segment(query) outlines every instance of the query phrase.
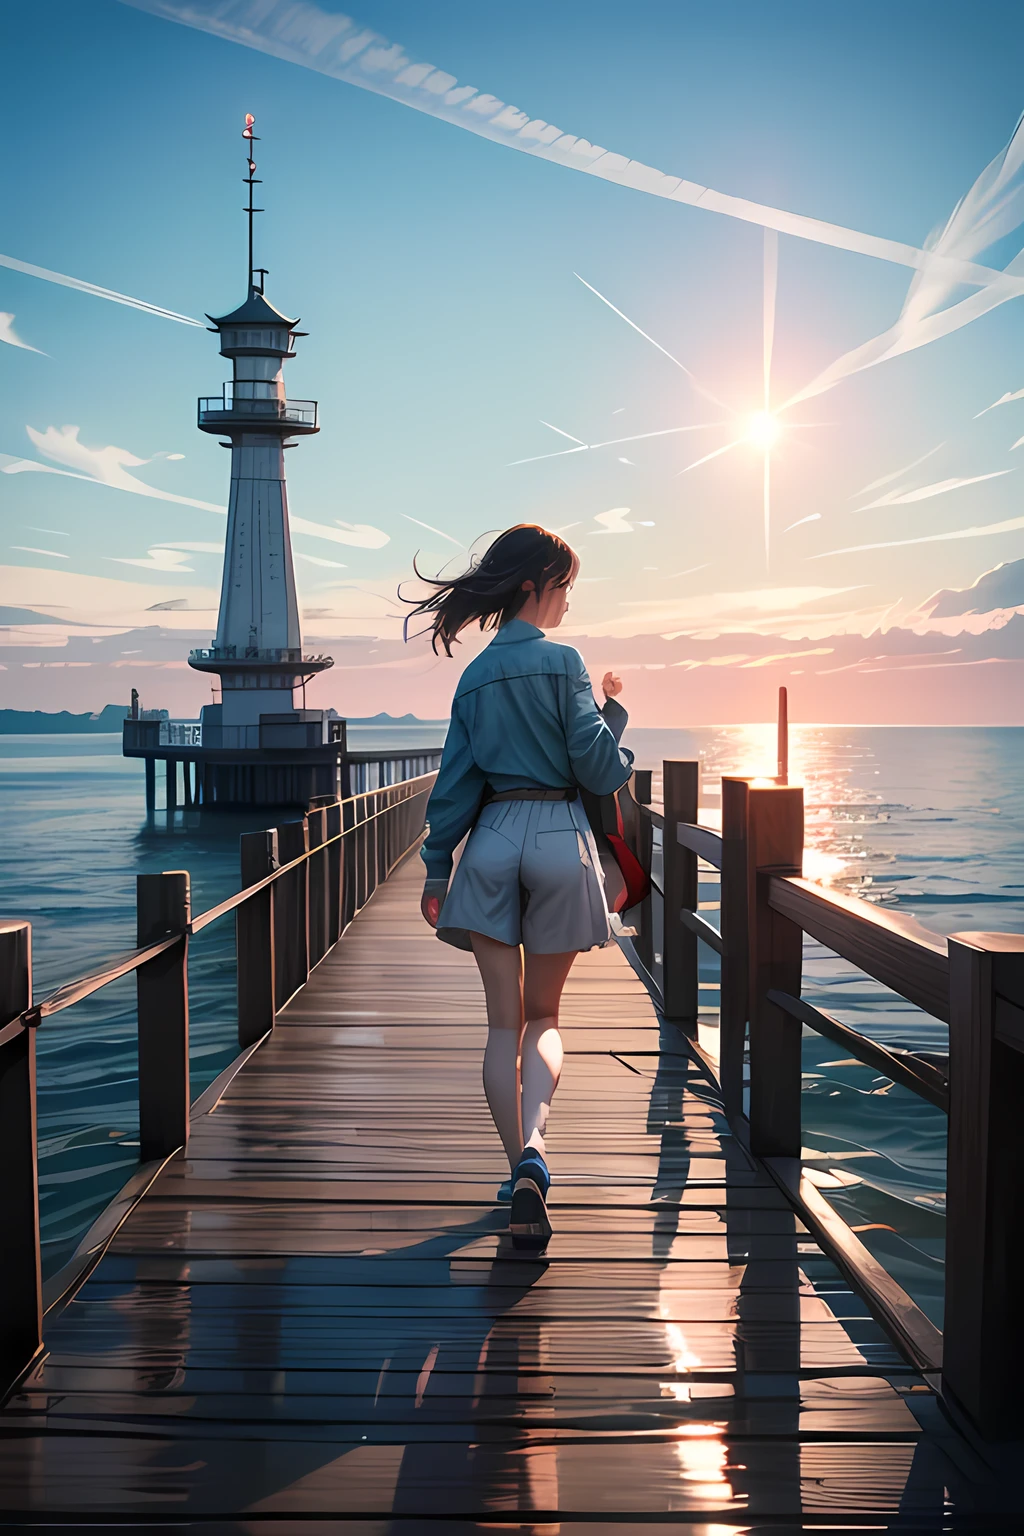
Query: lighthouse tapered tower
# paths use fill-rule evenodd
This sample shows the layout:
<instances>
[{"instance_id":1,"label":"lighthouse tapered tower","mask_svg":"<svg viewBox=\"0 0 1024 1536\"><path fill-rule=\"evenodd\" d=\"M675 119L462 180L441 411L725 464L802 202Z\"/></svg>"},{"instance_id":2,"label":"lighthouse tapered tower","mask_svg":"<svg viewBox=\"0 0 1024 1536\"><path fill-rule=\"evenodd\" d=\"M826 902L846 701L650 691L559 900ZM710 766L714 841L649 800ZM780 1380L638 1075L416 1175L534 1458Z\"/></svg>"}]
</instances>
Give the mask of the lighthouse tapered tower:
<instances>
[{"instance_id":1,"label":"lighthouse tapered tower","mask_svg":"<svg viewBox=\"0 0 1024 1536\"><path fill-rule=\"evenodd\" d=\"M256 165L252 158L253 116L246 117L249 252L248 295L241 306L221 318L209 317L219 338L221 354L232 363L232 375L219 396L199 398L199 429L224 437L231 450L231 479L226 543L217 630L212 649L191 652L190 666L221 676L222 700L217 726L224 747L259 749L261 722L267 731L312 723L306 710L296 711L296 692L310 676L333 665L329 657L303 657L289 524L284 452L291 439L317 432L317 403L286 398L282 365L292 356L297 322L286 317L270 303L263 292L265 269L253 268L253 215L263 210L252 207Z\"/></svg>"}]
</instances>

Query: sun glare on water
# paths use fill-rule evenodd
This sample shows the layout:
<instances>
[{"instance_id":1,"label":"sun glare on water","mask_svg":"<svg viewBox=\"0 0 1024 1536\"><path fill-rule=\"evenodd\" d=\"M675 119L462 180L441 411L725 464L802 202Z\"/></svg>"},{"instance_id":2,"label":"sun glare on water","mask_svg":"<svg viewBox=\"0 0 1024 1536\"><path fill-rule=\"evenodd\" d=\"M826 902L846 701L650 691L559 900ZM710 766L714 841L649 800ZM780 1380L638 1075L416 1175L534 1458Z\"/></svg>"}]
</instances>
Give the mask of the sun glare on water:
<instances>
[{"instance_id":1,"label":"sun glare on water","mask_svg":"<svg viewBox=\"0 0 1024 1536\"><path fill-rule=\"evenodd\" d=\"M767 411L761 411L754 414L749 421L745 439L754 446L764 451L770 450L777 441L782 429L775 415Z\"/></svg>"}]
</instances>

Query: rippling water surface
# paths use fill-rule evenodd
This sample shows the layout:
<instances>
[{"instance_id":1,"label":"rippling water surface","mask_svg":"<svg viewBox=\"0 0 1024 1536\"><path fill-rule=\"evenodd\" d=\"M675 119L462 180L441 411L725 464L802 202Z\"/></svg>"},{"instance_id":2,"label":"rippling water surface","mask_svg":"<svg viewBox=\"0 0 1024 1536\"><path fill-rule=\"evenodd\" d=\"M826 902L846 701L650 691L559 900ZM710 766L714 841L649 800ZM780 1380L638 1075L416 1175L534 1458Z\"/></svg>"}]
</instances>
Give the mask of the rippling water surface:
<instances>
[{"instance_id":1,"label":"rippling water surface","mask_svg":"<svg viewBox=\"0 0 1024 1536\"><path fill-rule=\"evenodd\" d=\"M808 874L836 888L909 913L939 934L968 930L1024 931L1024 729L794 727L791 737L791 781L806 785ZM174 827L145 827L142 764L122 760L117 736L0 737L0 912L32 919L37 994L134 944L135 875L175 867L191 871L193 911L207 908L237 888L238 834L263 821L231 816L203 820L179 812ZM848 1059L826 1040L804 1032L804 1155L822 1189L937 1321L941 1321L945 1122L941 1112ZM50 1272L69 1257L82 1232L123 1181L137 1157L135 981L130 977L44 1023L38 1038L42 1221L46 1267ZM805 992L837 1016L888 1044L945 1051L946 1028L810 943L805 958ZM233 925L228 918L194 940L190 963L193 1095L197 1094L235 1054ZM639 764L657 768L663 758L702 757L710 787L721 773L770 774L774 769L774 728L733 727L692 731L631 730L627 737ZM397 749L434 743L439 727L388 727L386 742ZM702 951L702 1000L711 1008L717 1002L715 956ZM377 747L381 733L365 726L349 732L354 746ZM712 796L700 814L713 825L717 803ZM717 894L709 883L700 894L708 902Z\"/></svg>"}]
</instances>

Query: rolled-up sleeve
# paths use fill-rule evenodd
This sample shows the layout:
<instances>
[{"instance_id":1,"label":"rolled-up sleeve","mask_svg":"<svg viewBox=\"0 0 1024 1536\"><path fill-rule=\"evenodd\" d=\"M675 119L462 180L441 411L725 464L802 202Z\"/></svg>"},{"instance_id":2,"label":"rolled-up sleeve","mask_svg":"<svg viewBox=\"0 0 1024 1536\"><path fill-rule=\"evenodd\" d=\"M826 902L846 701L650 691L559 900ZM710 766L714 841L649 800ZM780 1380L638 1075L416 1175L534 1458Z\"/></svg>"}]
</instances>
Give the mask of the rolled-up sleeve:
<instances>
[{"instance_id":1,"label":"rolled-up sleeve","mask_svg":"<svg viewBox=\"0 0 1024 1536\"><path fill-rule=\"evenodd\" d=\"M437 779L429 799L426 813L430 831L420 852L430 880L447 880L451 873L454 850L475 821L487 779L474 760L467 731L455 700Z\"/></svg>"},{"instance_id":2,"label":"rolled-up sleeve","mask_svg":"<svg viewBox=\"0 0 1024 1536\"><path fill-rule=\"evenodd\" d=\"M612 714L613 729L597 706L591 683L581 656L573 648L565 647L567 665L566 684L566 739L570 761L575 778L582 787L596 794L608 794L620 788L630 776L633 760L632 753L618 746L617 740L628 718L626 711L618 704Z\"/></svg>"}]
</instances>

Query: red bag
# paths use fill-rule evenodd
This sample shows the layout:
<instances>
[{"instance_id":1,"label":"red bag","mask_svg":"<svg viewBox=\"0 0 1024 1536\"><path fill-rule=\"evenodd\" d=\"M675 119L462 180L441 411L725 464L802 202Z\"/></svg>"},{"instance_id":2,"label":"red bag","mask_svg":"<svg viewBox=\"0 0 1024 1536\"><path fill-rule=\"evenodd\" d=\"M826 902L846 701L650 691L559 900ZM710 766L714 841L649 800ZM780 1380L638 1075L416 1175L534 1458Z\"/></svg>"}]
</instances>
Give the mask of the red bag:
<instances>
[{"instance_id":1,"label":"red bag","mask_svg":"<svg viewBox=\"0 0 1024 1536\"><path fill-rule=\"evenodd\" d=\"M650 879L626 841L621 810L617 794L598 796L581 789L581 799L597 843L605 878L606 897L610 911L619 913L641 903L650 892Z\"/></svg>"}]
</instances>

